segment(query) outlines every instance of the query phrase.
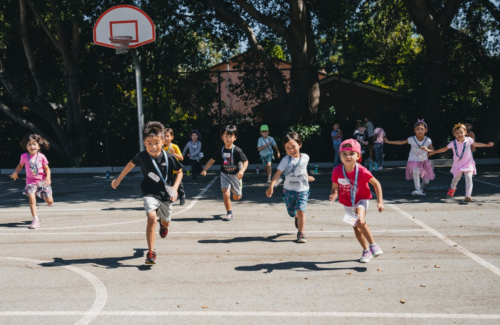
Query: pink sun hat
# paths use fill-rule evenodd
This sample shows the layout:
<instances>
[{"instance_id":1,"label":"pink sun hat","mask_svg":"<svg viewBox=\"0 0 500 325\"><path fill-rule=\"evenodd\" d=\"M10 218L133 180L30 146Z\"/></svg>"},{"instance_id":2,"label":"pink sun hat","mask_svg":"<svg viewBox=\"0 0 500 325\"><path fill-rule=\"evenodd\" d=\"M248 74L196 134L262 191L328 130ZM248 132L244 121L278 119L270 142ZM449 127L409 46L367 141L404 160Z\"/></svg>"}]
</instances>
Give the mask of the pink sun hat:
<instances>
[{"instance_id":1,"label":"pink sun hat","mask_svg":"<svg viewBox=\"0 0 500 325\"><path fill-rule=\"evenodd\" d=\"M351 151L356 152L361 155L361 147L358 141L357 141L353 139L346 139L348 140L344 140L340 145L340 147L339 151ZM347 144L348 144L352 147L343 147Z\"/></svg>"}]
</instances>

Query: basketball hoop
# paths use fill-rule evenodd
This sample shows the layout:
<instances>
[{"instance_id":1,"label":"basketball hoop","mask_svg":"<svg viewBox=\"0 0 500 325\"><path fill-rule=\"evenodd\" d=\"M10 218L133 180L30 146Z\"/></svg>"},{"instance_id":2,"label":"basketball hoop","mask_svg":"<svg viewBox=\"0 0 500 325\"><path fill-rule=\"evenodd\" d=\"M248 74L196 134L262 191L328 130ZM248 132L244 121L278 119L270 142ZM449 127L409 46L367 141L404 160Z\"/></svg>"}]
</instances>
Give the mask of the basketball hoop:
<instances>
[{"instance_id":1,"label":"basketball hoop","mask_svg":"<svg viewBox=\"0 0 500 325\"><path fill-rule=\"evenodd\" d=\"M128 36L117 36L113 37L108 38L113 45L116 51L116 54L124 54L128 52L128 50L129 44L132 39L132 37Z\"/></svg>"}]
</instances>

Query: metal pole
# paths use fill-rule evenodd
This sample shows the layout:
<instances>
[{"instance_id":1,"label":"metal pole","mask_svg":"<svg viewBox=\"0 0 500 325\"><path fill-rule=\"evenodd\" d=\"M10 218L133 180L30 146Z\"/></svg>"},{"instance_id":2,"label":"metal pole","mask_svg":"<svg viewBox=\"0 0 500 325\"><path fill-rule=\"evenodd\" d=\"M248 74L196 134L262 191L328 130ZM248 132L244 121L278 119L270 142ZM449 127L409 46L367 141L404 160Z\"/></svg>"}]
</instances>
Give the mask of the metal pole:
<instances>
[{"instance_id":1,"label":"metal pole","mask_svg":"<svg viewBox=\"0 0 500 325\"><path fill-rule=\"evenodd\" d=\"M102 92L103 108L105 127L105 136L106 148L107 166L110 166L109 153L108 134L108 128L106 112L105 95L104 79L104 75L105 74L101 73L101 82Z\"/></svg>"},{"instance_id":2,"label":"metal pole","mask_svg":"<svg viewBox=\"0 0 500 325\"><path fill-rule=\"evenodd\" d=\"M141 70L140 63L139 59L137 55L136 49L129 49L132 56L135 68L136 82L136 90L138 117L139 136L140 146L140 150L144 152L145 148L143 142L143 138L144 116L143 110L142 89Z\"/></svg>"}]
</instances>

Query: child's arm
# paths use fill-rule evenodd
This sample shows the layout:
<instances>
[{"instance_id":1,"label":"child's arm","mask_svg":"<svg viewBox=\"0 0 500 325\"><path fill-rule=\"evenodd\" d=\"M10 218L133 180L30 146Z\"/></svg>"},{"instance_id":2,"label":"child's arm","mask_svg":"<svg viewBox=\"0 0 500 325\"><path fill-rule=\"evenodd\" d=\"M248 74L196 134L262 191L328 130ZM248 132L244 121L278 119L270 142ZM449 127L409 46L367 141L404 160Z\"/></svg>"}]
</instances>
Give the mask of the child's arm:
<instances>
[{"instance_id":1,"label":"child's arm","mask_svg":"<svg viewBox=\"0 0 500 325\"><path fill-rule=\"evenodd\" d=\"M11 177L14 181L18 179L19 178L18 175L19 171L24 167L24 164L20 163L19 163L12 175L10 175L10 179Z\"/></svg>"},{"instance_id":2,"label":"child's arm","mask_svg":"<svg viewBox=\"0 0 500 325\"><path fill-rule=\"evenodd\" d=\"M258 150L259 152L271 145L272 145L272 142L271 141L269 142L264 145L260 147L258 147Z\"/></svg>"},{"instance_id":3,"label":"child's arm","mask_svg":"<svg viewBox=\"0 0 500 325\"><path fill-rule=\"evenodd\" d=\"M315 178L309 175L307 171L306 170L306 174L309 182L314 182L315 180Z\"/></svg>"},{"instance_id":4,"label":"child's arm","mask_svg":"<svg viewBox=\"0 0 500 325\"><path fill-rule=\"evenodd\" d=\"M383 203L383 199L382 188L380 183L376 178L372 177L369 182L373 187L374 187L377 198L377 205L379 212L381 212L385 209Z\"/></svg>"},{"instance_id":5,"label":"child's arm","mask_svg":"<svg viewBox=\"0 0 500 325\"><path fill-rule=\"evenodd\" d=\"M211 159L210 159L205 166L202 172L200 173L202 176L206 176L207 172L210 168L215 162L215 160ZM247 161L247 165L248 167L248 163Z\"/></svg>"},{"instance_id":6,"label":"child's arm","mask_svg":"<svg viewBox=\"0 0 500 325\"><path fill-rule=\"evenodd\" d=\"M136 165L131 162L133 161L130 161L124 168L118 177L112 181L111 186L115 189L120 185L121 181L135 166Z\"/></svg>"},{"instance_id":7,"label":"child's arm","mask_svg":"<svg viewBox=\"0 0 500 325\"><path fill-rule=\"evenodd\" d=\"M272 179L271 183L266 191L266 196L270 198L272 196L274 189L275 184L281 176L283 172L278 169Z\"/></svg>"},{"instance_id":8,"label":"child's arm","mask_svg":"<svg viewBox=\"0 0 500 325\"><path fill-rule=\"evenodd\" d=\"M197 146L197 148L192 152L191 153L189 157L195 156L199 154L201 152L202 144L202 143L198 141L199 146Z\"/></svg>"},{"instance_id":9,"label":"child's arm","mask_svg":"<svg viewBox=\"0 0 500 325\"><path fill-rule=\"evenodd\" d=\"M406 139L407 140L391 141L386 138L384 138L384 142L388 144L399 145L401 145L408 144L408 140Z\"/></svg>"},{"instance_id":10,"label":"child's arm","mask_svg":"<svg viewBox=\"0 0 500 325\"><path fill-rule=\"evenodd\" d=\"M46 181L47 185L51 185L51 171L49 167L49 165L45 165L42 167L44 167L46 175Z\"/></svg>"},{"instance_id":11,"label":"child's arm","mask_svg":"<svg viewBox=\"0 0 500 325\"><path fill-rule=\"evenodd\" d=\"M340 129L336 130L338 131L337 140L339 137L343 139L343 135L341 130Z\"/></svg>"},{"instance_id":12,"label":"child's arm","mask_svg":"<svg viewBox=\"0 0 500 325\"><path fill-rule=\"evenodd\" d=\"M425 151L429 153L428 156L432 156L432 155L445 152L451 149L447 147L445 147L435 150L431 149L431 145L430 144L429 148L425 147L426 146L420 147L420 149Z\"/></svg>"},{"instance_id":13,"label":"child's arm","mask_svg":"<svg viewBox=\"0 0 500 325\"><path fill-rule=\"evenodd\" d=\"M189 151L189 143L187 144L186 145L183 150L183 156L186 156L186 152ZM187 154L187 158L188 157L191 155Z\"/></svg>"},{"instance_id":14,"label":"child's arm","mask_svg":"<svg viewBox=\"0 0 500 325\"><path fill-rule=\"evenodd\" d=\"M173 187L175 191L174 194L175 195L171 197L171 201L176 201L178 197L178 189L182 180L183 176L183 174L182 169L178 169L176 174L176 178Z\"/></svg>"},{"instance_id":15,"label":"child's arm","mask_svg":"<svg viewBox=\"0 0 500 325\"><path fill-rule=\"evenodd\" d=\"M249 164L249 161L248 160L243 162L243 165L239 172L238 171L237 177L238 179L242 179L244 174L244 173L246 170Z\"/></svg>"},{"instance_id":16,"label":"child's arm","mask_svg":"<svg viewBox=\"0 0 500 325\"><path fill-rule=\"evenodd\" d=\"M476 147L490 147L494 146L494 143L492 142L488 142L490 143L486 144L475 142L474 145Z\"/></svg>"},{"instance_id":17,"label":"child's arm","mask_svg":"<svg viewBox=\"0 0 500 325\"><path fill-rule=\"evenodd\" d=\"M182 161L184 160L184 156L181 153L179 148L177 146L176 149L172 148L171 147L171 152L170 152L178 161Z\"/></svg>"},{"instance_id":18,"label":"child's arm","mask_svg":"<svg viewBox=\"0 0 500 325\"><path fill-rule=\"evenodd\" d=\"M277 158L280 159L280 154L279 149L277 145L274 145L273 147L277 154Z\"/></svg>"},{"instance_id":19,"label":"child's arm","mask_svg":"<svg viewBox=\"0 0 500 325\"><path fill-rule=\"evenodd\" d=\"M338 195L338 183L336 183L332 182L332 187L331 192L329 197L329 201L332 202L333 202L337 199Z\"/></svg>"}]
</instances>

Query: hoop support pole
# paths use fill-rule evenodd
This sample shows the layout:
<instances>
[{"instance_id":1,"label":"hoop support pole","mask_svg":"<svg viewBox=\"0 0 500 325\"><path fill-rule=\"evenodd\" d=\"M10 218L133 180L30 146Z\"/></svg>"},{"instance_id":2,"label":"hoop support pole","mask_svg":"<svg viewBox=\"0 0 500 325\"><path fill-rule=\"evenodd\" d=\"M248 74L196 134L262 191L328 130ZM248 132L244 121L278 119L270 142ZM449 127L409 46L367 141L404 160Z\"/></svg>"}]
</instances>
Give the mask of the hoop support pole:
<instances>
[{"instance_id":1,"label":"hoop support pole","mask_svg":"<svg viewBox=\"0 0 500 325\"><path fill-rule=\"evenodd\" d=\"M140 151L144 151L145 149L143 141L143 133L142 133L144 125L143 101L142 92L142 75L140 63L137 53L136 49L128 49L132 56L135 68L136 84L136 92L138 116L139 137Z\"/></svg>"}]
</instances>

